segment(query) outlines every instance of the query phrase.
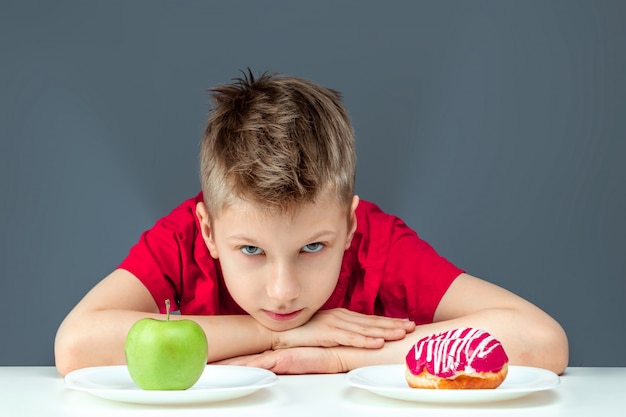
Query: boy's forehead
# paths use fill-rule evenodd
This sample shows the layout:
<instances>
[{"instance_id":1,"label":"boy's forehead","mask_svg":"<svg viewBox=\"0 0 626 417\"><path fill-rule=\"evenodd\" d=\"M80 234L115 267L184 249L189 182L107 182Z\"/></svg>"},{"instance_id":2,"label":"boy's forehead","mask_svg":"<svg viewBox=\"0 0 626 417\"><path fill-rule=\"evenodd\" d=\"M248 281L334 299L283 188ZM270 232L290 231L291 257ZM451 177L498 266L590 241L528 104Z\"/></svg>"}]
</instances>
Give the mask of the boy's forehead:
<instances>
[{"instance_id":1,"label":"boy's forehead","mask_svg":"<svg viewBox=\"0 0 626 417\"><path fill-rule=\"evenodd\" d=\"M325 221L332 222L338 219L343 220L348 213L349 208L337 197L333 194L324 196L314 202L310 202L299 204L295 204L290 207L282 207L278 208L265 205L261 202L256 202L240 198L234 198L228 204L224 204L216 215L212 216L213 222L222 223L226 222L231 225L235 225L247 222L254 224L281 223L279 224L292 225L305 219L310 219L314 218L318 221Z\"/></svg>"},{"instance_id":2,"label":"boy's forehead","mask_svg":"<svg viewBox=\"0 0 626 417\"><path fill-rule=\"evenodd\" d=\"M232 196L222 204L217 213L213 213L212 218L217 219L226 215L230 215L234 214L239 215L254 216L258 221L280 218L286 221L292 221L304 212L314 210L345 209L350 208L339 197L333 190L326 190L318 194L314 201L296 202L287 203L281 206L270 205L262 201L255 201L244 196Z\"/></svg>"}]
</instances>

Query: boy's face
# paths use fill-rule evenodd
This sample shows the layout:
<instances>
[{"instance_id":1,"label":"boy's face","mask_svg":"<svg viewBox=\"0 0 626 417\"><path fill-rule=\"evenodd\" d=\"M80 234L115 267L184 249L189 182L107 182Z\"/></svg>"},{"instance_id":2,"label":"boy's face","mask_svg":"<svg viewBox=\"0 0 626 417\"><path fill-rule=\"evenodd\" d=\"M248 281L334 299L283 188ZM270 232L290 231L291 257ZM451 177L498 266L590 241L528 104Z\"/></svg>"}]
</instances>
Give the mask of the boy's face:
<instances>
[{"instance_id":1,"label":"boy's face","mask_svg":"<svg viewBox=\"0 0 626 417\"><path fill-rule=\"evenodd\" d=\"M358 197L354 196L350 211L349 223L345 207L333 198L326 198L314 205L303 206L295 214L269 215L254 205L240 200L235 204L223 209L213 221L212 229L204 203L198 203L197 212L205 242L212 256L220 261L225 283L234 300L249 314L266 327L275 331L282 331L300 326L307 322L331 295L337 283L344 252L350 245L356 226L355 210L358 204Z\"/></svg>"}]
</instances>

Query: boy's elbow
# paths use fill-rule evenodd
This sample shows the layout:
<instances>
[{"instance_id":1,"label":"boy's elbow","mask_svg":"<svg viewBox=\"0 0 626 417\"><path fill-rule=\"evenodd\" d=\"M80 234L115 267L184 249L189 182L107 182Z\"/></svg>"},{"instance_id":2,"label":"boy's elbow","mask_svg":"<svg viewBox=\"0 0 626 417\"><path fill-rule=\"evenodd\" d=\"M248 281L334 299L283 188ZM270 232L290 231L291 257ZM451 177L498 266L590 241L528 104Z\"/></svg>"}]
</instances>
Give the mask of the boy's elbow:
<instances>
[{"instance_id":1,"label":"boy's elbow","mask_svg":"<svg viewBox=\"0 0 626 417\"><path fill-rule=\"evenodd\" d=\"M565 371L569 361L569 345L567 336L563 328L558 323L554 322L547 326L542 326L544 329L535 334L536 342L531 350L526 353L527 357L521 361L530 365L550 370L560 375Z\"/></svg>"},{"instance_id":2,"label":"boy's elbow","mask_svg":"<svg viewBox=\"0 0 626 417\"><path fill-rule=\"evenodd\" d=\"M59 374L63 377L72 371L90 366L95 366L93 359L90 355L90 349L83 333L75 329L71 329L62 325L55 338L54 345L54 350L55 366Z\"/></svg>"},{"instance_id":3,"label":"boy's elbow","mask_svg":"<svg viewBox=\"0 0 626 417\"><path fill-rule=\"evenodd\" d=\"M554 358L553 369L550 369L559 375L564 372L568 365L569 359L569 344L567 336L564 330L559 326L559 330L554 336L554 341L552 342L554 346Z\"/></svg>"},{"instance_id":4,"label":"boy's elbow","mask_svg":"<svg viewBox=\"0 0 626 417\"><path fill-rule=\"evenodd\" d=\"M77 341L72 341L69 337L57 334L55 341L54 348L55 366L59 374L64 377L66 375L70 372L81 367L77 362L76 358L80 357L79 352L77 352Z\"/></svg>"},{"instance_id":5,"label":"boy's elbow","mask_svg":"<svg viewBox=\"0 0 626 417\"><path fill-rule=\"evenodd\" d=\"M78 368L72 366L72 364L67 360L63 357L59 357L59 355L55 354L55 366L57 370L57 371L61 377L65 377L67 374L73 370L78 369Z\"/></svg>"}]
</instances>

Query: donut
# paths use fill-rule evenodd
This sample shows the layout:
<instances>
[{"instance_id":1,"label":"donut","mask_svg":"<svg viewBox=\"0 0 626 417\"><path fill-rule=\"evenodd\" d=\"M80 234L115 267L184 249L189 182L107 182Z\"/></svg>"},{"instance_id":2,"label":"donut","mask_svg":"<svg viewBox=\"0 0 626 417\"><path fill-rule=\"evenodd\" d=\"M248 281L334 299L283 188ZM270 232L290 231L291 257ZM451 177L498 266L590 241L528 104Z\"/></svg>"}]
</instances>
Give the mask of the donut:
<instances>
[{"instance_id":1,"label":"donut","mask_svg":"<svg viewBox=\"0 0 626 417\"><path fill-rule=\"evenodd\" d=\"M442 389L492 389L498 387L504 380L508 371L508 358L500 342L486 331L473 328L460 328L437 333L423 338L413 345L406 356L406 364L405 377L409 386L413 388Z\"/></svg>"}]
</instances>

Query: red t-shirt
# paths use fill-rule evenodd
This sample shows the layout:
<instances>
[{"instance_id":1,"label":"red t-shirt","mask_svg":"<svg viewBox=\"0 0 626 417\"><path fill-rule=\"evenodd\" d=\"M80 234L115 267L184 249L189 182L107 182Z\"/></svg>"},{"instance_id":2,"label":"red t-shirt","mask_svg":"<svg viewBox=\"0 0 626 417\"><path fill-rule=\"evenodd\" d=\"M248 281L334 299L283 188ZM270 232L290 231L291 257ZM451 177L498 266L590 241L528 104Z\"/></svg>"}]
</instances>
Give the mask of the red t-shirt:
<instances>
[{"instance_id":1,"label":"red t-shirt","mask_svg":"<svg viewBox=\"0 0 626 417\"><path fill-rule=\"evenodd\" d=\"M432 322L436 307L453 280L463 271L436 253L434 249L397 217L384 213L374 204L361 200L356 211L357 229L350 248L345 252L336 289L321 309L343 307L360 313L411 319L419 324ZM164 313L164 299L175 301L181 314L215 315L246 314L232 299L226 288L218 261L211 257L203 239L195 212L196 204L202 200L202 192L194 198L188 199L144 233L119 267L132 273L146 286Z\"/></svg>"}]
</instances>

